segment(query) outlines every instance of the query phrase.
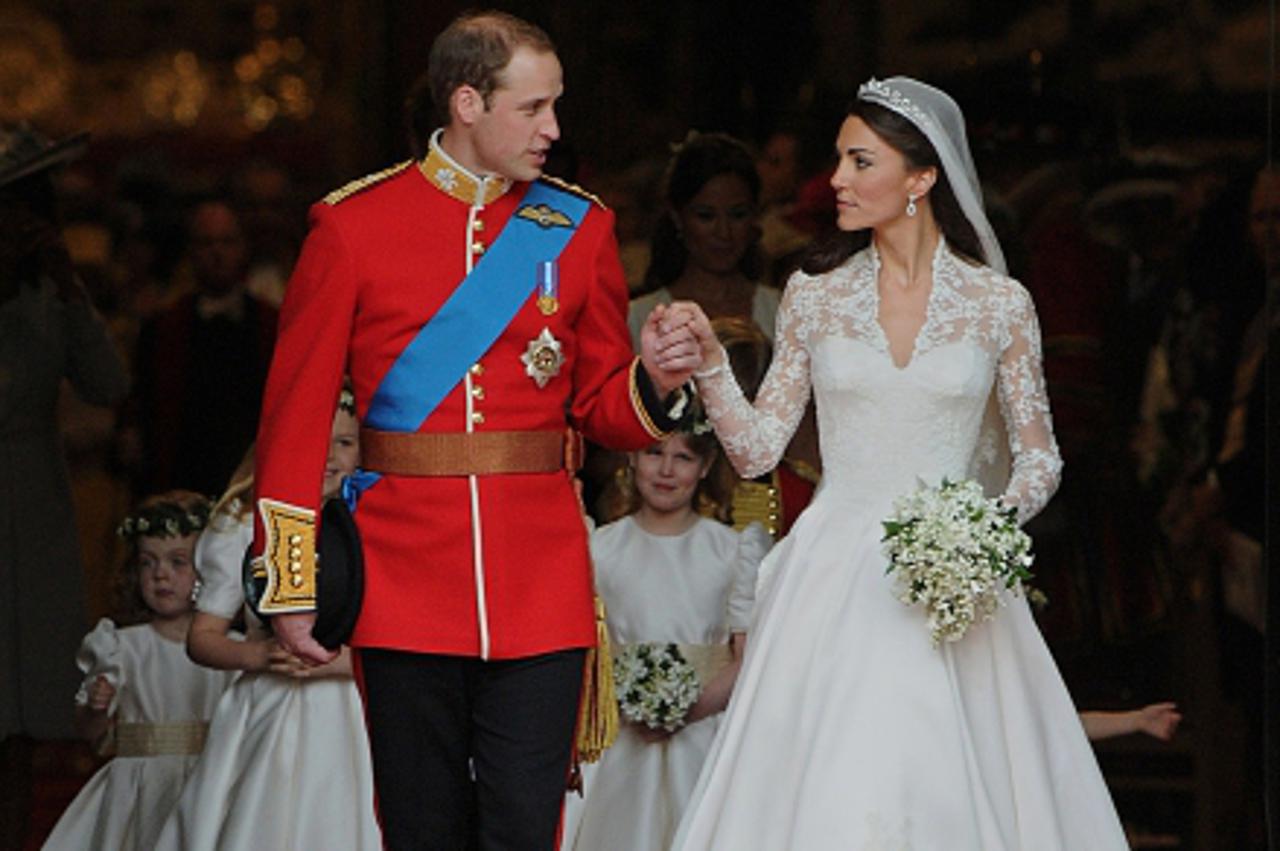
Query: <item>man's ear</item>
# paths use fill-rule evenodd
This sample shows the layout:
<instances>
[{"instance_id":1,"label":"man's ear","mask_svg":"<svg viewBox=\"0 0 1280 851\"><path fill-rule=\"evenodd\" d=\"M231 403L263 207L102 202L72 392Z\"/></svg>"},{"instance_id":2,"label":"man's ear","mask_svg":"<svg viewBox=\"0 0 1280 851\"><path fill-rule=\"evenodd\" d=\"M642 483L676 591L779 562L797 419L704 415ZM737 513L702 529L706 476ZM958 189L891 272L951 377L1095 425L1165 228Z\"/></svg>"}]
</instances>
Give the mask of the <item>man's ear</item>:
<instances>
[{"instance_id":1,"label":"man's ear","mask_svg":"<svg viewBox=\"0 0 1280 851\"><path fill-rule=\"evenodd\" d=\"M485 110L486 106L483 97L479 91L470 85L464 84L454 90L450 98L450 112L458 122L466 126L474 124Z\"/></svg>"}]
</instances>

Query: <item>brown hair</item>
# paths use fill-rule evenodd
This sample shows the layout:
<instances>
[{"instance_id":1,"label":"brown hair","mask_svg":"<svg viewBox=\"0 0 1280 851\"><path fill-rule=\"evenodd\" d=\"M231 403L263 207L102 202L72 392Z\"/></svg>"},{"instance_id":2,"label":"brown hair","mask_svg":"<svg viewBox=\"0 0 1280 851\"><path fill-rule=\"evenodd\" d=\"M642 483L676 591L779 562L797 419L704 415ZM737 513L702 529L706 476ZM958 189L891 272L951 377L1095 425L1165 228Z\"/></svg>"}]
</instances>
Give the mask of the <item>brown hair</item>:
<instances>
[{"instance_id":1,"label":"brown hair","mask_svg":"<svg viewBox=\"0 0 1280 851\"><path fill-rule=\"evenodd\" d=\"M936 168L938 178L929 193L930 205L934 218L949 246L957 253L973 261L984 264L988 261L977 233L960 207L935 149L925 136L909 119L890 109L869 101L855 100L848 109L848 115L862 119L873 132L903 156L909 169ZM841 231L818 243L808 252L801 264L803 271L810 274L819 274L834 269L870 242L869 230L848 232Z\"/></svg>"},{"instance_id":2,"label":"brown hair","mask_svg":"<svg viewBox=\"0 0 1280 851\"><path fill-rule=\"evenodd\" d=\"M710 464L708 474L698 483L692 498L692 506L696 512L705 516L712 516L723 522L728 522L728 510L731 506L723 487L723 476L717 475L717 468L725 463L716 435L710 431L700 434L678 430L670 436L680 435L685 438L690 449L705 464ZM641 499L634 480L634 475L629 458L615 470L614 474L605 487L597 503L598 514L602 523L608 523L640 510Z\"/></svg>"},{"instance_id":3,"label":"brown hair","mask_svg":"<svg viewBox=\"0 0 1280 851\"><path fill-rule=\"evenodd\" d=\"M116 586L116 600L117 624L122 625L146 622L153 616L142 598L139 579L139 564L138 537L152 537L145 532L136 532L125 537L128 542L128 554L123 567L118 574ZM207 497L188 490L172 490L147 497L137 504L131 513L131 517L162 512L180 513L208 517L211 502ZM173 537L169 533L161 532L158 537Z\"/></svg>"},{"instance_id":4,"label":"brown hair","mask_svg":"<svg viewBox=\"0 0 1280 851\"><path fill-rule=\"evenodd\" d=\"M698 133L691 131L684 142L676 148L663 176L663 195L668 209L676 214L682 211L710 180L722 175L738 177L748 189L754 214L759 202L761 184L754 157L744 143L724 133ZM688 259L687 251L672 217L664 214L656 221L651 239L651 258L644 280L644 292L651 292L674 282L684 270ZM738 264L738 269L748 280L758 280L763 270L763 261L757 237L748 246Z\"/></svg>"},{"instance_id":5,"label":"brown hair","mask_svg":"<svg viewBox=\"0 0 1280 851\"><path fill-rule=\"evenodd\" d=\"M507 13L494 10L465 13L457 18L434 40L429 56L427 73L415 85L409 99L408 112L411 126L419 132L425 97L429 96L434 105L437 118L446 125L450 122L449 101L453 93L463 85L471 86L481 94L487 107L492 93L502 84L501 75L518 47L527 47L539 53L555 53L555 48L549 36L539 27Z\"/></svg>"}]
</instances>

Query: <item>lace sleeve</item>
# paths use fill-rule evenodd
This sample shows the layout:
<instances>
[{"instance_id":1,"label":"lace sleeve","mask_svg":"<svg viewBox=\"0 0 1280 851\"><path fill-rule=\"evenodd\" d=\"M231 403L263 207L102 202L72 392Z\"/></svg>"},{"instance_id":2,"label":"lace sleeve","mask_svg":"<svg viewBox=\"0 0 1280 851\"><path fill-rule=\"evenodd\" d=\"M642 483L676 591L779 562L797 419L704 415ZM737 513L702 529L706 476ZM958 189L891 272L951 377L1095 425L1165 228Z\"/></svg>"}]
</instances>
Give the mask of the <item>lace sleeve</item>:
<instances>
[{"instance_id":1,"label":"lace sleeve","mask_svg":"<svg viewBox=\"0 0 1280 851\"><path fill-rule=\"evenodd\" d=\"M1007 335L998 364L997 387L1001 413L1005 423L1012 459L1011 477L1002 497L1005 504L1017 507L1019 523L1025 523L1045 506L1056 490L1061 476L1062 462L1053 432L1049 405L1042 368L1040 330L1030 295L1016 283L1006 327Z\"/></svg>"},{"instance_id":2,"label":"lace sleeve","mask_svg":"<svg viewBox=\"0 0 1280 851\"><path fill-rule=\"evenodd\" d=\"M777 465L804 412L810 393L809 357L800 328L803 311L797 308L802 281L797 275L787 288L779 308L773 359L754 403L748 402L728 365L728 357L722 357L721 365L695 376L697 390L703 398L707 414L733 466L742 477L753 478L770 471Z\"/></svg>"}]
</instances>

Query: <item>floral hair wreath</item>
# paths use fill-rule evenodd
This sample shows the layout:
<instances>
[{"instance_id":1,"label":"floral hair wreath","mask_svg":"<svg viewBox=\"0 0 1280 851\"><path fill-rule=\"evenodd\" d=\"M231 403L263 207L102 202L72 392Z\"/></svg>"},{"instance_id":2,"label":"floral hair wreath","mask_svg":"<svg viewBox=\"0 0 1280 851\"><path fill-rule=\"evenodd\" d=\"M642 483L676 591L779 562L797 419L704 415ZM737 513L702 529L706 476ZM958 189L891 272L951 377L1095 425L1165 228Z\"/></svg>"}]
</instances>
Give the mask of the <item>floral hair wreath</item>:
<instances>
[{"instance_id":1,"label":"floral hair wreath","mask_svg":"<svg viewBox=\"0 0 1280 851\"><path fill-rule=\"evenodd\" d=\"M338 408L352 416L356 416L356 405L354 393L348 382L344 384L341 389L338 401Z\"/></svg>"},{"instance_id":2,"label":"floral hair wreath","mask_svg":"<svg viewBox=\"0 0 1280 851\"><path fill-rule=\"evenodd\" d=\"M125 518L117 528L116 532L119 537L132 542L141 537L183 537L199 532L207 526L210 514L210 505L206 502L198 504L188 509L174 502L165 501L146 506Z\"/></svg>"}]
</instances>

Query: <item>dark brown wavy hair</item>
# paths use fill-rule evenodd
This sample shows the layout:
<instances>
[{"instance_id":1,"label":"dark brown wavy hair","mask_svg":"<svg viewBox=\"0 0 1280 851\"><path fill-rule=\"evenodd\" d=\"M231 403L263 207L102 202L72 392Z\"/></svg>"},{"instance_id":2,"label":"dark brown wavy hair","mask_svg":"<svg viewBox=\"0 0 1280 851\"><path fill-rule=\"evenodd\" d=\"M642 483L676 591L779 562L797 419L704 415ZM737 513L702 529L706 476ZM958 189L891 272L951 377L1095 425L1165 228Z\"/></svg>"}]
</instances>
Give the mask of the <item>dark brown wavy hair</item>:
<instances>
[{"instance_id":1,"label":"dark brown wavy hair","mask_svg":"<svg viewBox=\"0 0 1280 851\"><path fill-rule=\"evenodd\" d=\"M737 176L747 186L753 207L758 206L761 189L761 183L751 151L744 143L724 133L692 133L677 149L667 167L663 182L663 198L669 211L681 211L713 178L723 175ZM671 215L661 215L655 225L651 241L651 260L645 275L643 292L653 292L675 281L684 270L688 255ZM750 281L758 280L764 268L757 239L750 244L739 262L739 269Z\"/></svg>"},{"instance_id":2,"label":"dark brown wavy hair","mask_svg":"<svg viewBox=\"0 0 1280 851\"><path fill-rule=\"evenodd\" d=\"M855 100L848 109L848 115L862 119L874 133L902 155L910 169L936 168L937 179L929 194L933 215L945 239L952 250L974 262L986 265L988 261L976 231L962 211L933 146L919 129L909 120L895 111L869 101ZM820 274L838 267L854 254L869 244L871 235L869 230L839 231L816 243L802 260L801 267L808 274Z\"/></svg>"}]
</instances>

